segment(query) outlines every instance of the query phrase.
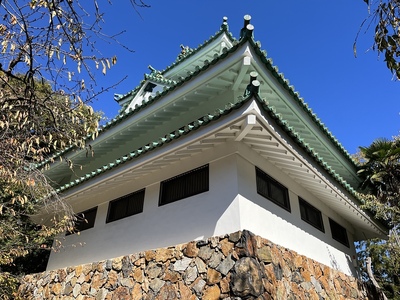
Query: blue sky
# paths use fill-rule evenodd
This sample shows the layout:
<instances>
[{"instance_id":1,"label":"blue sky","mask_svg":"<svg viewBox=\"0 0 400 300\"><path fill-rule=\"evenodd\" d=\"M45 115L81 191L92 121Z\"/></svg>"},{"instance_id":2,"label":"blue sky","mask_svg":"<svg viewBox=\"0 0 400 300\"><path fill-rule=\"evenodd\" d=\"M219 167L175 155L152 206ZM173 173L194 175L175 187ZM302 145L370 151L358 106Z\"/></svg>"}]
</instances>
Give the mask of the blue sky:
<instances>
[{"instance_id":1,"label":"blue sky","mask_svg":"<svg viewBox=\"0 0 400 300\"><path fill-rule=\"evenodd\" d=\"M117 114L119 107L113 99L113 93L125 94L136 87L143 78L143 74L150 71L146 68L149 64L159 70L163 70L175 60L180 51L180 44L194 48L205 41L219 29L223 17L227 16L230 30L235 37L239 36L245 14L251 15L255 39L260 41L267 54L327 127L350 153L355 153L359 146L367 146L378 137L390 138L400 132L400 107L398 99L400 90L400 82L393 80L391 74L386 68L382 58L370 49L372 44L373 32L362 30L358 39L356 59L353 54L353 44L362 21L368 16L367 8L363 0L304 0L271 1L267 0L191 1L172 0L168 1L145 0L152 8L140 9L141 18L130 5L129 1L115 1L111 6L103 2L103 7L106 31L111 34L123 30L127 32L119 38L120 42L136 52L131 53L116 45L108 45L102 49L104 55L117 55L119 61L105 76L98 74L98 86L111 85L127 75L126 80L115 89L101 95L93 105L98 110L102 110L108 118L112 118Z\"/></svg>"}]
</instances>

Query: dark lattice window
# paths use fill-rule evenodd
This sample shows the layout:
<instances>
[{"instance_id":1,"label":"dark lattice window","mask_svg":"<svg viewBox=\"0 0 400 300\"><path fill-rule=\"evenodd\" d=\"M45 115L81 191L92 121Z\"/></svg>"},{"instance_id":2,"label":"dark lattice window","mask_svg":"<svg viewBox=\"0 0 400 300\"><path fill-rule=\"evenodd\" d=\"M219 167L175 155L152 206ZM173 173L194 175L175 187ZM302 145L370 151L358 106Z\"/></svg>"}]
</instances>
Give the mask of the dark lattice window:
<instances>
[{"instance_id":1,"label":"dark lattice window","mask_svg":"<svg viewBox=\"0 0 400 300\"><path fill-rule=\"evenodd\" d=\"M88 210L79 213L75 215L76 218L74 226L74 230L71 232L67 232L67 236L76 232L80 232L91 228L94 227L96 215L97 213L97 207L95 207Z\"/></svg>"},{"instance_id":2,"label":"dark lattice window","mask_svg":"<svg viewBox=\"0 0 400 300\"><path fill-rule=\"evenodd\" d=\"M260 169L256 167L256 179L257 193L285 209L290 212L290 203L288 193L288 189Z\"/></svg>"},{"instance_id":3,"label":"dark lattice window","mask_svg":"<svg viewBox=\"0 0 400 300\"><path fill-rule=\"evenodd\" d=\"M143 189L124 196L114 200L109 203L108 213L106 223L112 222L130 216L143 212L143 208L145 192L145 189Z\"/></svg>"},{"instance_id":4,"label":"dark lattice window","mask_svg":"<svg viewBox=\"0 0 400 300\"><path fill-rule=\"evenodd\" d=\"M209 190L209 164L203 166L161 182L160 188L160 192L159 205L164 205L170 203L198 194L205 192Z\"/></svg>"},{"instance_id":5,"label":"dark lattice window","mask_svg":"<svg viewBox=\"0 0 400 300\"><path fill-rule=\"evenodd\" d=\"M329 219L330 226L332 235L332 238L346 246L349 247L349 242L346 229L342 226L331 219Z\"/></svg>"},{"instance_id":6,"label":"dark lattice window","mask_svg":"<svg viewBox=\"0 0 400 300\"><path fill-rule=\"evenodd\" d=\"M301 219L325 233L324 228L323 221L321 212L316 208L301 198L299 198L299 203L300 209Z\"/></svg>"}]
</instances>

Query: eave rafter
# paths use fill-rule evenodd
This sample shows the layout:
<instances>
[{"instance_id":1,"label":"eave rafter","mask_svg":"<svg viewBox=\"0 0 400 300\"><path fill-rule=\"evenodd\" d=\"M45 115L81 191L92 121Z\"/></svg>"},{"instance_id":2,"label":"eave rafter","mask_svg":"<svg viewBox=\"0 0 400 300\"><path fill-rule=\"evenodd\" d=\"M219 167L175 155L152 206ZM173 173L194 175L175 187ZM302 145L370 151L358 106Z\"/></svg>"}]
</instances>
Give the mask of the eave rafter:
<instances>
[{"instance_id":1,"label":"eave rafter","mask_svg":"<svg viewBox=\"0 0 400 300\"><path fill-rule=\"evenodd\" d=\"M245 120L240 132L237 135L235 139L235 141L241 141L252 129L256 124L256 116L254 115L248 115Z\"/></svg>"},{"instance_id":2,"label":"eave rafter","mask_svg":"<svg viewBox=\"0 0 400 300\"><path fill-rule=\"evenodd\" d=\"M243 59L241 67L236 79L233 84L231 89L235 91L239 89L239 86L242 82L245 77L246 76L251 64L251 57L249 56L245 56Z\"/></svg>"}]
</instances>

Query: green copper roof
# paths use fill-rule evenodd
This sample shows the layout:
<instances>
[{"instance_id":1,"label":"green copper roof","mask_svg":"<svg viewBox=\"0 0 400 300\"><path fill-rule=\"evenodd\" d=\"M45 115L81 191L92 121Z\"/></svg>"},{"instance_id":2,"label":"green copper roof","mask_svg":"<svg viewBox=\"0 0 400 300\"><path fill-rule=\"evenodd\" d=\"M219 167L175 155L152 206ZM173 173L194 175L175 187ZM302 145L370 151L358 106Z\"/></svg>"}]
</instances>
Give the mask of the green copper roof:
<instances>
[{"instance_id":1,"label":"green copper roof","mask_svg":"<svg viewBox=\"0 0 400 300\"><path fill-rule=\"evenodd\" d=\"M232 42L236 41L231 32L229 32L229 28L226 17L224 17L223 22L221 26L219 31L218 31L212 36L203 43L198 46L198 47L194 49L190 49L191 51L185 55L180 58L177 58L175 62L174 62L163 70L156 72L162 76L166 73L180 64L192 57L196 54L214 41L223 34L225 33ZM141 88L145 81L144 79L137 88L123 95L119 98L118 102L120 102L125 98L130 96L134 97ZM145 74L145 79L152 80L156 77L151 74ZM125 110L128 104L122 107L121 111ZM162 83L164 82L159 82Z\"/></svg>"},{"instance_id":2,"label":"green copper roof","mask_svg":"<svg viewBox=\"0 0 400 300\"><path fill-rule=\"evenodd\" d=\"M57 193L64 192L69 189L100 175L125 163L156 149L172 141L190 133L193 131L205 126L225 115L241 107L251 99L255 97L260 104L264 111L266 111L287 134L290 138L304 150L333 178L353 196L357 199L359 199L356 191L338 174L329 166L319 154L315 152L313 148L303 140L293 127L290 127L287 123L273 108L269 107L265 100L261 99L257 94L250 94L249 97L243 99L234 104L232 103L227 104L224 109L220 109L204 116L191 123L184 126L179 129L164 136L119 158L114 161L88 173L62 186L56 190Z\"/></svg>"},{"instance_id":3,"label":"green copper roof","mask_svg":"<svg viewBox=\"0 0 400 300\"><path fill-rule=\"evenodd\" d=\"M218 31L212 36L203 43L201 44L187 55L182 58L183 59L178 59L173 63L164 69L161 73L164 74L170 70L183 62L193 56L201 50L210 44L223 34L225 33L232 42L237 41L230 31L229 33L229 28L226 17L224 17L223 22L221 26L219 31Z\"/></svg>"},{"instance_id":4,"label":"green copper roof","mask_svg":"<svg viewBox=\"0 0 400 300\"><path fill-rule=\"evenodd\" d=\"M273 62L271 58L267 58L265 51L261 50L261 42L255 42L253 38L248 40L253 46L259 56L268 69L279 82L290 94L294 98L298 104L313 120L320 128L322 131L333 143L349 161L356 165L355 161L353 160L351 156L348 152L334 136L325 125L317 116L308 105L308 104L304 102L304 99L300 97L299 93L295 90L294 86L290 84L289 80L284 77L284 74L279 72L278 67L273 65Z\"/></svg>"},{"instance_id":5,"label":"green copper roof","mask_svg":"<svg viewBox=\"0 0 400 300\"><path fill-rule=\"evenodd\" d=\"M154 97L150 97L134 107L127 110L123 110L113 119L102 126L99 130L100 135L143 109L191 79L234 52L242 45L249 42L265 66L278 81L284 89L288 91L298 105L310 116L313 121L344 156L355 166L355 164L349 154L321 121L313 112L290 84L283 74L279 72L277 67L273 65L272 59L267 58L265 51L261 50L261 43L255 41L252 34L253 30L252 25L242 31L242 37L239 41L235 40L228 31L228 26L225 19L223 24L218 32L203 44L179 60L160 72L145 75L145 79L161 83L167 85L162 92L158 92ZM176 80L170 80L163 78L163 74L195 54L223 33L227 33L233 43L233 47L225 50L222 54L216 54L213 59L209 61L205 61L203 66L199 67L193 72ZM262 102L265 110L269 112L286 131L313 157L335 178L338 177L339 181L343 180L306 142L302 140L300 136L273 108ZM147 145L142 149L136 150L134 156L130 154L104 167L89 173L93 175L99 174L128 160L151 149L155 145ZM128 96L135 95L146 81L142 81L140 85L132 91L122 97L121 99ZM55 154L53 158L63 155L73 149L73 147L69 147L60 152ZM72 182L69 185L86 180L93 177L86 175ZM156 142L159 147L165 142L170 142L167 136ZM48 160L37 166L41 166L51 161ZM59 191L66 190L64 185ZM344 180L342 185L349 185ZM189 129L195 125L187 125ZM349 186L349 188L353 194L354 190ZM196 122L197 126L204 125ZM87 136L88 141L92 136ZM230 110L224 110L227 114ZM213 119L216 116L211 115ZM237 105L235 104L231 109Z\"/></svg>"},{"instance_id":6,"label":"green copper roof","mask_svg":"<svg viewBox=\"0 0 400 300\"><path fill-rule=\"evenodd\" d=\"M139 105L138 103L132 110L132 108L127 111L125 110L129 104L123 106L118 115L99 128L98 135L99 135L116 125L127 118L133 115L156 100L163 96L168 92L183 84L201 71L206 69L211 65L216 63L219 59L226 57L227 51L224 54L205 64L202 68L198 68L197 71L185 77L181 77L178 81L167 79L156 74L145 74L145 80L142 80L136 88L129 92L123 95L119 95L118 102L120 102L125 98L130 96L134 97L146 82L146 80L151 80L163 84L167 84L171 86L165 88L162 93L157 93L155 97L150 97L148 101L144 101ZM233 41L236 41L236 46L238 43L228 30L227 19L225 18L218 32L196 48L188 55L182 59L178 60L164 70L157 74L163 74L190 57L211 43L224 33ZM37 168L41 167L49 163L56 158L61 156L76 148L75 146L70 146L58 152L50 158L36 165ZM93 137L89 134L85 139L85 141L89 141Z\"/></svg>"},{"instance_id":7,"label":"green copper roof","mask_svg":"<svg viewBox=\"0 0 400 300\"><path fill-rule=\"evenodd\" d=\"M205 115L199 119L184 126L179 129L164 136L160 138L121 157L112 162L82 176L79 178L74 180L69 183L64 185L56 190L57 193L63 192L73 187L116 167L126 162L138 157L163 145L190 133L191 132L210 123L211 122L216 120L222 116L227 114L233 110L238 108L242 106L246 101L242 101L235 104L229 104L222 110L216 110L214 113Z\"/></svg>"}]
</instances>

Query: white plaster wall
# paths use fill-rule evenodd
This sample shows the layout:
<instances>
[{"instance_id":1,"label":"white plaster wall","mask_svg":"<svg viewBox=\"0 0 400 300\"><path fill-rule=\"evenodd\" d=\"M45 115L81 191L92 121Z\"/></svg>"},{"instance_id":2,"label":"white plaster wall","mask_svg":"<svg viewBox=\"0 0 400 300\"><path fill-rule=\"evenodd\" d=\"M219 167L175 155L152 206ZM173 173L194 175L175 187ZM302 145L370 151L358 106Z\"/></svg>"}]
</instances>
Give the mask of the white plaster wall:
<instances>
[{"instance_id":1,"label":"white plaster wall","mask_svg":"<svg viewBox=\"0 0 400 300\"><path fill-rule=\"evenodd\" d=\"M351 228L346 222L340 224L349 229L347 230L350 246L349 248L332 239L329 224L328 216L339 223L343 220L311 194L267 161L261 159L248 153L246 157L252 157L255 161L251 163L238 155L239 195L241 229L246 229L269 240L274 243L288 248L317 261L352 276L356 275L352 260L355 253L354 245L352 237ZM255 165L273 177L289 189L289 195L291 207L291 212L280 207L257 193L256 186L256 182ZM319 230L301 219L298 199L298 195L321 211L323 218L325 233Z\"/></svg>"},{"instance_id":2,"label":"white plaster wall","mask_svg":"<svg viewBox=\"0 0 400 300\"><path fill-rule=\"evenodd\" d=\"M231 183L237 182L237 174L234 155L210 163L210 191L163 206L158 207L159 191L159 182L163 180L200 166L206 163L207 155L203 156L184 161L180 164L153 174L151 179L157 183L139 187L137 183L127 183L131 188L131 192L146 187L143 213L105 224L108 207L108 201L98 206L97 216L94 228L83 231L79 235L75 234L65 237L64 248L59 252L51 254L47 269L49 270L111 258L146 250L184 243L196 239L201 239L216 235L222 235L226 233L240 230L239 222L238 195L237 185Z\"/></svg>"},{"instance_id":3,"label":"white plaster wall","mask_svg":"<svg viewBox=\"0 0 400 300\"><path fill-rule=\"evenodd\" d=\"M196 156L137 180L126 183L123 187L113 190L113 197L107 194L99 206L94 228L84 231L79 235L65 236L64 247L59 253L52 253L48 265L47 270L96 261L156 248L163 247L246 229L275 243L288 248L322 263L351 275L356 275L350 259L355 253L352 237L352 227L322 203L310 193L252 150L242 145L224 144ZM158 207L159 185L161 181L208 163L210 161L210 188L208 192ZM262 169L288 188L291 205L291 213L285 210L256 193L255 165ZM143 213L132 216L111 223L105 224L109 201L145 187L146 188ZM324 233L301 220L298 202L299 195L322 212L325 229ZM331 238L328 216L348 229L350 249Z\"/></svg>"}]
</instances>

